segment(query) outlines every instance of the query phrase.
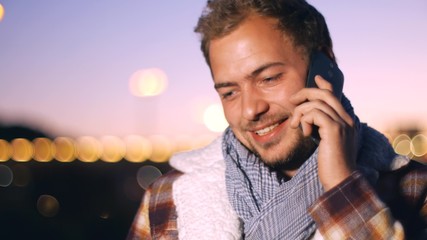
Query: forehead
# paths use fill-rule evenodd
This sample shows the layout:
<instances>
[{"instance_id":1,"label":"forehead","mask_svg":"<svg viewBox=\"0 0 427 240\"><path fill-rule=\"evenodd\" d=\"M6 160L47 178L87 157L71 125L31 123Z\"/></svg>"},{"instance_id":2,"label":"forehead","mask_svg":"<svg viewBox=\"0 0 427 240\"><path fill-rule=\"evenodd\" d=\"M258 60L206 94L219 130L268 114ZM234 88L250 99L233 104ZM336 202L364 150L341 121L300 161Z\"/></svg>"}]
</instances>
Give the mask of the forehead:
<instances>
[{"instance_id":1,"label":"forehead","mask_svg":"<svg viewBox=\"0 0 427 240\"><path fill-rule=\"evenodd\" d=\"M211 68L214 80L220 79L224 76L243 74L248 74L256 68L269 62L282 62L285 64L302 53L296 49L290 37L278 29L277 19L275 19L252 15L243 21L234 31L223 37L212 40L209 47Z\"/></svg>"}]
</instances>

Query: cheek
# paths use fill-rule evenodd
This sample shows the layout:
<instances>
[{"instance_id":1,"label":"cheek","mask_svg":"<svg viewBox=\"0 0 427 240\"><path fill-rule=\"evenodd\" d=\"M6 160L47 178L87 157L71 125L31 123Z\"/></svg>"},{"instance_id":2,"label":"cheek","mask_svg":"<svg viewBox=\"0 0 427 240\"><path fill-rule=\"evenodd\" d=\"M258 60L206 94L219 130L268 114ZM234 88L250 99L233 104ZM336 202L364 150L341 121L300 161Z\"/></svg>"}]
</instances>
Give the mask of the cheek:
<instances>
[{"instance_id":1,"label":"cheek","mask_svg":"<svg viewBox=\"0 0 427 240\"><path fill-rule=\"evenodd\" d=\"M237 126L239 122L240 116L239 117L240 111L237 109L235 109L230 106L224 105L223 104L224 114L224 115L228 123L231 127Z\"/></svg>"},{"instance_id":2,"label":"cheek","mask_svg":"<svg viewBox=\"0 0 427 240\"><path fill-rule=\"evenodd\" d=\"M270 92L265 95L267 97L265 98L270 104L271 105L277 105L288 110L293 110L296 106L289 101L290 97L299 91L303 87L282 87Z\"/></svg>"}]
</instances>

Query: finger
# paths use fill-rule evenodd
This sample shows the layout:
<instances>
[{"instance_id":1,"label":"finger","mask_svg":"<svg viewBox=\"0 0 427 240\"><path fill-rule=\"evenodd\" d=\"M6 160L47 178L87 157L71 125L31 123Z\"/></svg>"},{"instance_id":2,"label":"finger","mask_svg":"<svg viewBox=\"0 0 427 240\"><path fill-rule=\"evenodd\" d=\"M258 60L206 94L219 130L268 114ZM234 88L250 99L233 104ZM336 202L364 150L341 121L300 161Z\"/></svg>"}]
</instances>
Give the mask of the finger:
<instances>
[{"instance_id":1,"label":"finger","mask_svg":"<svg viewBox=\"0 0 427 240\"><path fill-rule=\"evenodd\" d=\"M315 81L319 88L320 89L328 90L329 91L333 93L333 96L330 96L330 98L327 98L331 100L330 105L334 105L338 108L334 108L340 116L344 119L346 123L352 126L353 126L353 119L347 112L342 105L340 99L338 99L333 91L333 87L332 83L328 81L320 75L316 75L315 77Z\"/></svg>"},{"instance_id":2,"label":"finger","mask_svg":"<svg viewBox=\"0 0 427 240\"><path fill-rule=\"evenodd\" d=\"M301 121L299 126L301 126L301 129L304 137L307 137L311 135L313 130L313 125L308 123L309 122L303 121Z\"/></svg>"},{"instance_id":3,"label":"finger","mask_svg":"<svg viewBox=\"0 0 427 240\"><path fill-rule=\"evenodd\" d=\"M317 85L319 89L323 89L327 90L331 92L333 92L333 86L330 82L325 79L320 75L316 75L314 79L316 84Z\"/></svg>"},{"instance_id":4,"label":"finger","mask_svg":"<svg viewBox=\"0 0 427 240\"><path fill-rule=\"evenodd\" d=\"M322 87L326 87L326 89L314 88L305 88L301 90L292 96L289 99L292 104L296 105L300 105L305 102L310 101L320 100L324 102L333 108L340 117L348 124L352 126L354 124L352 118L346 111L339 100L336 97L328 88L331 84L327 82L322 82L323 78L322 78L319 83Z\"/></svg>"},{"instance_id":5,"label":"finger","mask_svg":"<svg viewBox=\"0 0 427 240\"><path fill-rule=\"evenodd\" d=\"M319 134L322 139L327 139L330 134L331 133L339 134L340 130L337 130L345 128L345 124L342 120L340 121L334 121L330 116L323 112L319 109L314 109L302 116L300 122L304 135L307 136L311 133L312 129L312 125L315 125L319 127ZM332 133L328 130L333 130Z\"/></svg>"},{"instance_id":6,"label":"finger","mask_svg":"<svg viewBox=\"0 0 427 240\"><path fill-rule=\"evenodd\" d=\"M291 121L291 126L295 128L295 127L299 125L301 117L314 109L318 109L329 116L329 117L335 121L341 121L341 116L329 105L324 102L319 100L315 100L315 101L306 102L298 106L294 109L293 114Z\"/></svg>"}]
</instances>

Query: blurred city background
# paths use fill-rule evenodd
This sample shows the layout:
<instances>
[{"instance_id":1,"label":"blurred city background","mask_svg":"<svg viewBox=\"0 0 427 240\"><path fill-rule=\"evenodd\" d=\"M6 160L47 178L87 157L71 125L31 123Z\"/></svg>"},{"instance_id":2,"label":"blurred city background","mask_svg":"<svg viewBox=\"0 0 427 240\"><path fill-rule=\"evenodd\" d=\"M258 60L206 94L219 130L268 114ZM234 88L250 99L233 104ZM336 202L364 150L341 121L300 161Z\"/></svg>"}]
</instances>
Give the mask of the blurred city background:
<instances>
[{"instance_id":1,"label":"blurred city background","mask_svg":"<svg viewBox=\"0 0 427 240\"><path fill-rule=\"evenodd\" d=\"M227 125L207 67L199 49L199 38L192 31L205 4L204 0L179 1L117 0L98 1L68 0L0 0L0 239L124 239L146 188L154 179L170 170L168 160L173 153L202 147L218 136ZM384 133L393 145L396 152L409 156L427 164L427 93L427 78L423 71L427 68L427 2L423 0L404 2L396 0L337 2L311 0L310 2L324 14L329 25L338 62L346 77L344 92L351 101L360 119Z\"/></svg>"}]
</instances>

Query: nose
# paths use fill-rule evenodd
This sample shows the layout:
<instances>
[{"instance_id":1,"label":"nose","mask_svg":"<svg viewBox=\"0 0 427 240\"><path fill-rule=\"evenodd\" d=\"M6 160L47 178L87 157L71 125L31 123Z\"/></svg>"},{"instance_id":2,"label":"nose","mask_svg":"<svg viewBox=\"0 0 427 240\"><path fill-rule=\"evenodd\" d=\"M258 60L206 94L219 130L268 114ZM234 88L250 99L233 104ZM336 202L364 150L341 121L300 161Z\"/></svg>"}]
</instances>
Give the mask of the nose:
<instances>
[{"instance_id":1,"label":"nose","mask_svg":"<svg viewBox=\"0 0 427 240\"><path fill-rule=\"evenodd\" d=\"M268 103L261 94L256 91L249 91L245 93L244 93L242 97L242 117L249 121L257 121L263 114L267 112L269 108L269 104Z\"/></svg>"}]
</instances>

